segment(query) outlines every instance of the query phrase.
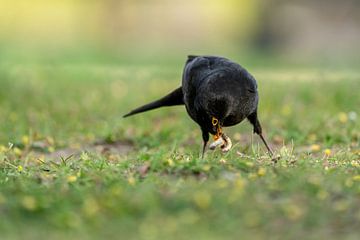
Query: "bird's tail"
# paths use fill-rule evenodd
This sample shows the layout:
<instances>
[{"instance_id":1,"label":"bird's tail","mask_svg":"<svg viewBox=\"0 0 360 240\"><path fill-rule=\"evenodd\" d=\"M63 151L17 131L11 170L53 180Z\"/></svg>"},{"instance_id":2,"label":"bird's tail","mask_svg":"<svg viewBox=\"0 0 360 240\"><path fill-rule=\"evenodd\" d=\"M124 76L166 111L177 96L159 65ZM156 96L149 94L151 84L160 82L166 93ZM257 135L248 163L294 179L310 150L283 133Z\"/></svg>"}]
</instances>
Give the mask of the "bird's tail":
<instances>
[{"instance_id":1,"label":"bird's tail","mask_svg":"<svg viewBox=\"0 0 360 240\"><path fill-rule=\"evenodd\" d=\"M136 114L147 111L165 106L183 105L184 103L183 96L182 87L179 87L167 95L160 99L142 106L131 111L123 116L123 117L127 117Z\"/></svg>"}]
</instances>

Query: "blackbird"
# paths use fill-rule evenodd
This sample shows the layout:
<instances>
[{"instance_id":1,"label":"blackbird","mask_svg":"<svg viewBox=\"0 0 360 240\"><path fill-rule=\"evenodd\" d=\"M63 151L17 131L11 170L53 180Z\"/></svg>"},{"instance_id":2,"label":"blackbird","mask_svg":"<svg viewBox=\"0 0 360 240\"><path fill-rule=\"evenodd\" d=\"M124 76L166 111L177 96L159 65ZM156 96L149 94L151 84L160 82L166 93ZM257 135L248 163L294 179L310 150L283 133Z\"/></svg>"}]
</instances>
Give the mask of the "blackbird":
<instances>
[{"instance_id":1,"label":"blackbird","mask_svg":"<svg viewBox=\"0 0 360 240\"><path fill-rule=\"evenodd\" d=\"M258 119L257 110L259 98L258 94L256 81L252 75L240 65L226 58L215 56L199 56L189 55L184 68L181 86L159 100L149 103L133 110L124 116L125 117L161 107L179 105L185 105L188 114L200 127L202 132L203 146L202 154L203 156L209 139L209 134L214 135L215 142L210 145L210 149L215 149L219 144L224 152L229 150L232 145L230 138L222 131L222 127L226 127L235 125L247 118L253 126L254 133L258 134L272 157L273 153L262 134L262 128Z\"/></svg>"}]
</instances>

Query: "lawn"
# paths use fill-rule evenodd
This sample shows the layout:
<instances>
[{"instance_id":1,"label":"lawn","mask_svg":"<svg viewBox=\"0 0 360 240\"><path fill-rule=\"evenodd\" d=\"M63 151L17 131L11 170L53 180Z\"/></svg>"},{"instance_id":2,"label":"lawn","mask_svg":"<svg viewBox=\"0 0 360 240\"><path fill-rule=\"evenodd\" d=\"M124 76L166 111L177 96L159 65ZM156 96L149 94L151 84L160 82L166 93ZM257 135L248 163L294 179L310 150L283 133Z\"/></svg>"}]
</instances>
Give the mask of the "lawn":
<instances>
[{"instance_id":1,"label":"lawn","mask_svg":"<svg viewBox=\"0 0 360 240\"><path fill-rule=\"evenodd\" d=\"M127 63L122 61L96 63L92 62L0 62L0 239L101 239L105 237L115 239L358 239L360 232L360 125L359 121L360 91L360 71L355 68L276 64L272 67L238 58L257 79L260 93L259 117L266 135L280 160L275 164L271 161L258 137L254 134L248 121L226 130L235 145L227 154L208 150L204 158L199 157L202 142L200 129L187 115L183 106L161 109L123 120L122 115L133 108L160 97L179 86L181 80L182 62Z\"/></svg>"}]
</instances>

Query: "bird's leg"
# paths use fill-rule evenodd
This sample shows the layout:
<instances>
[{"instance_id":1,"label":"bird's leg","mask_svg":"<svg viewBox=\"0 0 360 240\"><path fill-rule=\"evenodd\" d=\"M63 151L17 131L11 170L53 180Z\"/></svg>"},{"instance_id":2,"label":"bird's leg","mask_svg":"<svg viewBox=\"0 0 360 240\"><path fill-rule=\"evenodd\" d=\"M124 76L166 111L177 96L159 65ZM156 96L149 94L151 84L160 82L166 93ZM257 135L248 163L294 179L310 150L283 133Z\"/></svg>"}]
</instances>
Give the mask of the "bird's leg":
<instances>
[{"instance_id":1,"label":"bird's leg","mask_svg":"<svg viewBox=\"0 0 360 240\"><path fill-rule=\"evenodd\" d=\"M207 142L203 142L203 145L201 158L203 159L204 157L205 152L207 144Z\"/></svg>"},{"instance_id":2,"label":"bird's leg","mask_svg":"<svg viewBox=\"0 0 360 240\"><path fill-rule=\"evenodd\" d=\"M266 147L268 151L272 158L274 156L273 152L267 143L265 139L262 134L262 128L259 121L257 117L257 112L255 111L254 113L247 117L250 122L254 127L254 133L258 134Z\"/></svg>"},{"instance_id":3,"label":"bird's leg","mask_svg":"<svg viewBox=\"0 0 360 240\"><path fill-rule=\"evenodd\" d=\"M202 129L203 146L202 153L202 159L204 156L207 144L209 140L209 134L206 130Z\"/></svg>"},{"instance_id":4,"label":"bird's leg","mask_svg":"<svg viewBox=\"0 0 360 240\"><path fill-rule=\"evenodd\" d=\"M261 139L266 147L272 158L274 156L273 152L269 146L268 145L265 139L262 134L261 132L259 135Z\"/></svg>"}]
</instances>

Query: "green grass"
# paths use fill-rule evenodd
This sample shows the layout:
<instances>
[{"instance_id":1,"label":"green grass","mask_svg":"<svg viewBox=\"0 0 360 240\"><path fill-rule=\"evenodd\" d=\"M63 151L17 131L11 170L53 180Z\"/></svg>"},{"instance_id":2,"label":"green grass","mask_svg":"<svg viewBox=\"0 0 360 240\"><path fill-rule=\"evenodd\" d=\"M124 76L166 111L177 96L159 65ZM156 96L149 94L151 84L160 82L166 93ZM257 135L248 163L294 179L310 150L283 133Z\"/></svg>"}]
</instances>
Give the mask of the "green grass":
<instances>
[{"instance_id":1,"label":"green grass","mask_svg":"<svg viewBox=\"0 0 360 240\"><path fill-rule=\"evenodd\" d=\"M121 62L112 64L80 63L26 63L18 64L1 62L0 70L0 239L36 239L44 237L54 239L97 239L105 237L120 239L240 239L325 239L358 239L360 226L360 168L359 141L360 71L352 69L280 66L272 69L251 63L248 68L258 80L260 95L259 115L267 137L281 158L273 165L257 136L253 136L250 124L246 122L225 130L236 144L228 154L208 151L204 159L199 158L201 146L201 134L197 125L187 116L184 107L166 108L123 120L122 115L132 108L162 96L180 84L182 65L161 63L136 65ZM131 151L107 152L82 151L87 146L93 146L95 142L104 142L110 146L131 145ZM77 149L83 154L52 158L53 154L71 148Z\"/></svg>"}]
</instances>

